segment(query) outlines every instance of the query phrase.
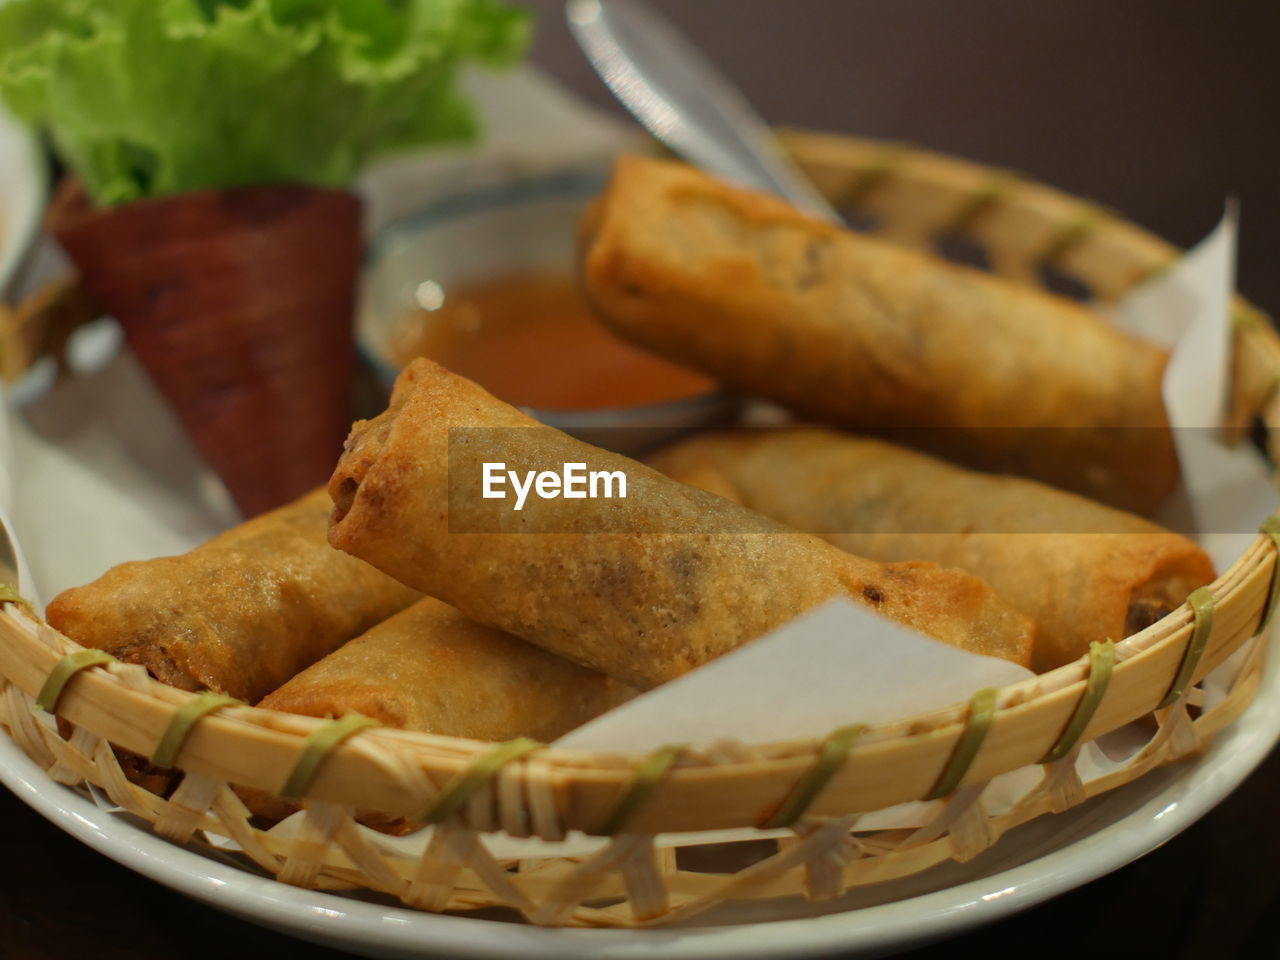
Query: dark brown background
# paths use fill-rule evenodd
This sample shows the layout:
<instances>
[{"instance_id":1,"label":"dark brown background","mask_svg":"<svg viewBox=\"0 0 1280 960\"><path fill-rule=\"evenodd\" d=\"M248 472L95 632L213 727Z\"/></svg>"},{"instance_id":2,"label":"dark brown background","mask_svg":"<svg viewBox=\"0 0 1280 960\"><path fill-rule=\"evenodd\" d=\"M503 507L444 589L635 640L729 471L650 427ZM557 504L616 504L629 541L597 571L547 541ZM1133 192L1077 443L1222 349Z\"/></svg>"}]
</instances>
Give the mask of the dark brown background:
<instances>
[{"instance_id":1,"label":"dark brown background","mask_svg":"<svg viewBox=\"0 0 1280 960\"><path fill-rule=\"evenodd\" d=\"M1228 193L1242 202L1241 274L1243 291L1270 311L1280 311L1280 271L1273 267L1280 244L1280 140L1276 127L1280 105L1280 6L1266 0L1031 0L656 0L655 5L685 29L771 122L901 140L1027 173L1063 189L1101 201L1184 247L1198 240L1215 224ZM544 22L534 57L574 89L624 115L560 24L559 2L531 0Z\"/></svg>"},{"instance_id":2,"label":"dark brown background","mask_svg":"<svg viewBox=\"0 0 1280 960\"><path fill-rule=\"evenodd\" d=\"M1112 206L1181 245L1193 243L1214 224L1228 193L1242 202L1241 288L1265 309L1280 312L1280 137L1275 126L1280 89L1275 6L1269 0L1201 2L1127 0L669 0L656 4L686 28L773 122L899 139L1012 168ZM921 958L1028 953L1038 957L1280 957L1280 761L1275 755L1229 800L1178 839L1123 870L1010 921L911 955ZM81 960L85 958L214 958L305 955L327 960L345 955L306 946L217 914L141 879L60 833L6 793L0 797L0 840L6 861L0 876L0 955L10 960ZM559 2L533 0L544 21L534 58L554 74L601 105L611 99L580 58L560 23Z\"/></svg>"}]
</instances>

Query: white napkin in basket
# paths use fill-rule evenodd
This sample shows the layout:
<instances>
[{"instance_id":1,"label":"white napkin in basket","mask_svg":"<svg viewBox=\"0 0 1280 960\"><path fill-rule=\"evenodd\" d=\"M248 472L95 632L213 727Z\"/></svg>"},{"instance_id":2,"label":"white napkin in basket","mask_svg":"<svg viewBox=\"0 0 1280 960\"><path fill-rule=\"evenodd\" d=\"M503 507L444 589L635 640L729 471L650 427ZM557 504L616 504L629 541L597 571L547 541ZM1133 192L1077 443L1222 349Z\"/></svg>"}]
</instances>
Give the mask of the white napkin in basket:
<instances>
[{"instance_id":1,"label":"white napkin in basket","mask_svg":"<svg viewBox=\"0 0 1280 960\"><path fill-rule=\"evenodd\" d=\"M978 689L1010 685L1035 676L1030 670L1006 661L967 652L916 633L844 598L833 600L780 628L603 715L557 740L555 746L581 750L649 751L663 745L733 739L750 744L820 736L846 724L891 722L966 700Z\"/></svg>"}]
</instances>

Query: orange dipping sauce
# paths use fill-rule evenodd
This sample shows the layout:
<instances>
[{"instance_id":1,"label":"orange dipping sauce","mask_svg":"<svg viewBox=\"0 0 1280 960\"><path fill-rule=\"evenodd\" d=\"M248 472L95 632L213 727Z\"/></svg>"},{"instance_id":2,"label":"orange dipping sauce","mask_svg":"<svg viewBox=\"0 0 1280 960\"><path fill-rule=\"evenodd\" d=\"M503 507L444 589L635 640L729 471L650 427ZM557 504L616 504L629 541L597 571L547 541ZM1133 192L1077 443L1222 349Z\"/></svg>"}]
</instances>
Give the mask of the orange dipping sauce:
<instances>
[{"instance_id":1,"label":"orange dipping sauce","mask_svg":"<svg viewBox=\"0 0 1280 960\"><path fill-rule=\"evenodd\" d=\"M423 355L478 383L507 403L551 411L574 411L630 407L673 401L707 393L715 386L710 379L623 342L593 317L570 276L557 273L514 274L479 284L442 289L430 284L419 290L419 302L425 306L404 316L390 341L391 356L401 365Z\"/></svg>"}]
</instances>

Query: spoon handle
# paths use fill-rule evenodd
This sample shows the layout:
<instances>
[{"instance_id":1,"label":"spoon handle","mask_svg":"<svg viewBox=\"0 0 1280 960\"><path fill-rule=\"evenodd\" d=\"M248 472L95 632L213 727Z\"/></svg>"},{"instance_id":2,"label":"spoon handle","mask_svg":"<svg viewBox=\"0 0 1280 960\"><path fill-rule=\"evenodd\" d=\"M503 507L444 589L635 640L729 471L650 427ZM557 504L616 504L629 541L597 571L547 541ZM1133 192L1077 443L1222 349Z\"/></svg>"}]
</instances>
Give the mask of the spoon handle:
<instances>
[{"instance_id":1,"label":"spoon handle","mask_svg":"<svg viewBox=\"0 0 1280 960\"><path fill-rule=\"evenodd\" d=\"M687 38L640 0L567 0L566 17L579 45L609 88L652 134L692 163L724 178L780 195L805 212L836 222L841 218L783 152L765 123L743 96Z\"/></svg>"}]
</instances>

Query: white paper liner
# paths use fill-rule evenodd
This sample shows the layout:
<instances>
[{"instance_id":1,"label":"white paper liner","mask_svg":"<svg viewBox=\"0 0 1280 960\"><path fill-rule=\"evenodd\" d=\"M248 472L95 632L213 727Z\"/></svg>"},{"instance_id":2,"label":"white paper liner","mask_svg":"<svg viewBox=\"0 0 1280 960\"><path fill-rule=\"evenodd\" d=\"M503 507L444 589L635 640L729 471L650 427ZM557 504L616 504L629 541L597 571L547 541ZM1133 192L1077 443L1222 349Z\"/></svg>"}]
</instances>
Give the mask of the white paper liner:
<instances>
[{"instance_id":1,"label":"white paper liner","mask_svg":"<svg viewBox=\"0 0 1280 960\"><path fill-rule=\"evenodd\" d=\"M593 720L556 741L555 746L584 751L649 751L667 744L702 744L728 737L750 744L810 738L851 722L878 723L907 718L969 698L978 688L1007 686L1034 677L1032 671L1004 660L972 654L908 630L846 599L836 599L782 627Z\"/></svg>"}]
</instances>

